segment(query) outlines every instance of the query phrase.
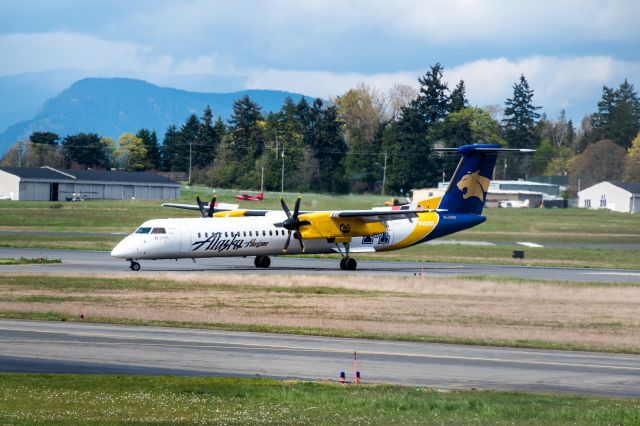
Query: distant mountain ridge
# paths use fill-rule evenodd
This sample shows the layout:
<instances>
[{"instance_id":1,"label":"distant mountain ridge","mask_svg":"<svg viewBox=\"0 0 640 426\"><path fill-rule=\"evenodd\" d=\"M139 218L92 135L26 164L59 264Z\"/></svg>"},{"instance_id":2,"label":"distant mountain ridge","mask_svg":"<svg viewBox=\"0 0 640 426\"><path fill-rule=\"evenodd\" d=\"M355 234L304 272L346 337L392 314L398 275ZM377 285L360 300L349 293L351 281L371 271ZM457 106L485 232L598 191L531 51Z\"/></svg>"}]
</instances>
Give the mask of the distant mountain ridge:
<instances>
[{"instance_id":1,"label":"distant mountain ridge","mask_svg":"<svg viewBox=\"0 0 640 426\"><path fill-rule=\"evenodd\" d=\"M0 124L0 133L15 123L29 119L35 116L46 100L55 96L79 79L93 76L88 73L78 70L66 69L37 72L0 76Z\"/></svg>"},{"instance_id":2,"label":"distant mountain ridge","mask_svg":"<svg viewBox=\"0 0 640 426\"><path fill-rule=\"evenodd\" d=\"M165 132L170 125L182 126L188 116L193 113L200 116L207 105L211 107L214 117L220 116L225 120L231 115L233 102L246 94L261 107L263 112L276 111L280 109L285 99L289 96L297 103L304 96L309 102L313 99L300 94L282 91L268 90L246 90L229 93L202 93L162 87L140 80L125 78L86 78L76 82L56 96L46 101L33 119L20 122L9 127L0 135L0 158L15 141L26 139L33 131L52 131L62 136L84 132L90 132L111 137L115 140L124 132L136 132L143 127L157 132L159 139L163 138Z\"/></svg>"}]
</instances>

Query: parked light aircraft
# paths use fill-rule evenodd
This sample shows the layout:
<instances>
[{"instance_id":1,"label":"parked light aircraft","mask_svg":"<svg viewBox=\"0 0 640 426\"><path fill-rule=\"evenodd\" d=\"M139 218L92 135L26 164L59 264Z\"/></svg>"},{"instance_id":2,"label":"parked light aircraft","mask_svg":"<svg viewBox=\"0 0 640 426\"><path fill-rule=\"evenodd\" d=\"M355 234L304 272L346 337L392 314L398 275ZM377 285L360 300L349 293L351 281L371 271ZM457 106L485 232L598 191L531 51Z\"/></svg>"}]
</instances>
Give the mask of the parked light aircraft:
<instances>
[{"instance_id":1,"label":"parked light aircraft","mask_svg":"<svg viewBox=\"0 0 640 426\"><path fill-rule=\"evenodd\" d=\"M263 193L261 192L256 196L255 196L247 194L239 194L234 197L236 198L243 201L262 201L263 199Z\"/></svg>"},{"instance_id":2,"label":"parked light aircraft","mask_svg":"<svg viewBox=\"0 0 640 426\"><path fill-rule=\"evenodd\" d=\"M531 200L527 199L523 201L517 200L511 200L499 201L499 207L504 208L529 208L530 206L530 201Z\"/></svg>"},{"instance_id":3,"label":"parked light aircraft","mask_svg":"<svg viewBox=\"0 0 640 426\"><path fill-rule=\"evenodd\" d=\"M300 197L296 202L292 213L285 202L281 199L282 211L235 209L216 208L215 198L207 205L198 200L198 205L168 204L162 205L200 211L203 218L175 218L150 220L144 223L132 234L123 239L111 252L111 256L128 260L133 271L140 270L139 260L221 257L228 256L255 256L254 264L258 268L267 268L271 265L269 255L335 253L341 254L340 269L355 270L358 264L351 254L398 250L473 227L485 221L486 217L481 214L498 153L506 151L533 152L525 149L505 149L496 144L476 144L452 148L443 148L436 151L459 152L462 157L447 189L443 196L415 202L397 209L382 207L368 210L318 211L300 211ZM291 236L299 242L290 246Z\"/></svg>"}]
</instances>

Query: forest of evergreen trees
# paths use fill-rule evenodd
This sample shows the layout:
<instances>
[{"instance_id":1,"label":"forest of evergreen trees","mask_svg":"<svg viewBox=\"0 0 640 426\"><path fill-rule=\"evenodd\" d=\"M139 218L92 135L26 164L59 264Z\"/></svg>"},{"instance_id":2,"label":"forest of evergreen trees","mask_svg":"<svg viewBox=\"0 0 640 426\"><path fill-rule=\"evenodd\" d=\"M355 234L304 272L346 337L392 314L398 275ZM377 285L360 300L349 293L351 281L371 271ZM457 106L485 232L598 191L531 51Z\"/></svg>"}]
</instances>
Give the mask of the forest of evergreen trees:
<instances>
[{"instance_id":1,"label":"forest of evergreen trees","mask_svg":"<svg viewBox=\"0 0 640 426\"><path fill-rule=\"evenodd\" d=\"M433 147L454 147L471 143L498 143L508 147L537 149L532 156L503 156L496 167L496 178L516 179L540 175L569 175L573 184L580 178L583 186L603 179L640 181L640 102L633 85L626 80L616 88L605 87L596 111L576 126L563 112L554 120L540 114L534 100L534 92L523 75L513 84L513 95L505 101L504 109L497 106L481 108L469 105L463 80L451 90L443 79L443 67L435 63L419 81L419 91L398 84L387 95L361 85L327 102L319 99L310 104L303 98L296 104L288 97L279 111L266 113L247 96L235 101L231 117L225 122L208 107L198 116L192 113L181 126L167 128L161 145L155 132L143 128L136 133L124 133L117 141L94 134L76 134L61 138L52 132L34 132L28 141L16 143L3 158L1 165L28 166L87 167L100 169L149 170L183 173L193 183L226 188L259 189L263 174L265 190L286 191L339 193L366 192L406 193L413 188L429 187L451 176L457 163L457 156L440 156L431 153Z\"/></svg>"}]
</instances>

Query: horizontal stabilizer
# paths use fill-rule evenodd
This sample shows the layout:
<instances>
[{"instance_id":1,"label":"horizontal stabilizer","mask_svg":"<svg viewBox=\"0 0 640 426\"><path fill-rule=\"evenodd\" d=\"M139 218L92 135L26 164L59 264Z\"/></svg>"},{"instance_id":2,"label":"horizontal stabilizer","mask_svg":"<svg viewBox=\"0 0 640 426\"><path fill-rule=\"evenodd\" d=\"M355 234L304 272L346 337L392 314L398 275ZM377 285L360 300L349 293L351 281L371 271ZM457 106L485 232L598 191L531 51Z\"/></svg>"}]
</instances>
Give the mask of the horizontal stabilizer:
<instances>
[{"instance_id":1,"label":"horizontal stabilizer","mask_svg":"<svg viewBox=\"0 0 640 426\"><path fill-rule=\"evenodd\" d=\"M452 152L465 154L469 154L473 152L511 152L528 153L532 153L536 151L532 149L516 148L507 148L491 147L483 146L465 145L460 147L446 148L433 148L432 151L437 152Z\"/></svg>"}]
</instances>

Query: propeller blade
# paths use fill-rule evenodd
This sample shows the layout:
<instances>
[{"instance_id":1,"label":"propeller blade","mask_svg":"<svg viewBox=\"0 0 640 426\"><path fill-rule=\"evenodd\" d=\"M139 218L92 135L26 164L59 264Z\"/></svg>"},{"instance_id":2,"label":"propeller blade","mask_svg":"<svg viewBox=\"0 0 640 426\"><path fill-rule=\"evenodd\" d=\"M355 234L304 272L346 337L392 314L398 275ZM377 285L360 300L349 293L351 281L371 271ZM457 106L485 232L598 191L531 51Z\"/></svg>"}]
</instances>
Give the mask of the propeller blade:
<instances>
[{"instance_id":1,"label":"propeller blade","mask_svg":"<svg viewBox=\"0 0 640 426\"><path fill-rule=\"evenodd\" d=\"M299 209L301 201L301 197L298 197L295 204L294 209L293 217L296 219L298 218Z\"/></svg>"},{"instance_id":2,"label":"propeller blade","mask_svg":"<svg viewBox=\"0 0 640 426\"><path fill-rule=\"evenodd\" d=\"M208 217L212 217L215 211L215 206L217 198L217 196L213 196L213 197L210 203L208 211Z\"/></svg>"},{"instance_id":3,"label":"propeller blade","mask_svg":"<svg viewBox=\"0 0 640 426\"><path fill-rule=\"evenodd\" d=\"M284 248L283 247L283 252L286 252L288 248L290 243L291 233L293 231L288 231L288 233L287 240L286 240Z\"/></svg>"},{"instance_id":4,"label":"propeller blade","mask_svg":"<svg viewBox=\"0 0 640 426\"><path fill-rule=\"evenodd\" d=\"M206 212L199 196L197 194L196 199L197 203L199 208L202 215L202 217L207 217L207 213Z\"/></svg>"},{"instance_id":5,"label":"propeller blade","mask_svg":"<svg viewBox=\"0 0 640 426\"><path fill-rule=\"evenodd\" d=\"M311 224L311 222L307 220L300 221L298 218L301 201L301 197L298 197L295 203L293 215L291 212L282 197L280 199L283 210L288 217L283 222L274 224L274 226L284 228L288 230L288 236L283 251L285 253L289 246L292 232L294 232L294 238L297 239L300 245L302 252L304 252L305 248L302 237L299 231L300 227Z\"/></svg>"},{"instance_id":6,"label":"propeller blade","mask_svg":"<svg viewBox=\"0 0 640 426\"><path fill-rule=\"evenodd\" d=\"M301 249L301 250L304 254L305 248L305 247L303 243L302 238L299 232L296 232L295 237L299 242Z\"/></svg>"},{"instance_id":7,"label":"propeller blade","mask_svg":"<svg viewBox=\"0 0 640 426\"><path fill-rule=\"evenodd\" d=\"M285 202L283 198L282 197L280 198L281 204L281 205L288 218L291 218L292 216L290 211Z\"/></svg>"}]
</instances>

